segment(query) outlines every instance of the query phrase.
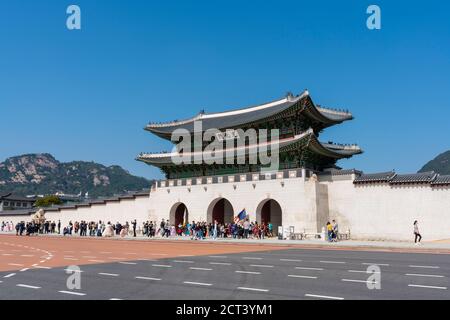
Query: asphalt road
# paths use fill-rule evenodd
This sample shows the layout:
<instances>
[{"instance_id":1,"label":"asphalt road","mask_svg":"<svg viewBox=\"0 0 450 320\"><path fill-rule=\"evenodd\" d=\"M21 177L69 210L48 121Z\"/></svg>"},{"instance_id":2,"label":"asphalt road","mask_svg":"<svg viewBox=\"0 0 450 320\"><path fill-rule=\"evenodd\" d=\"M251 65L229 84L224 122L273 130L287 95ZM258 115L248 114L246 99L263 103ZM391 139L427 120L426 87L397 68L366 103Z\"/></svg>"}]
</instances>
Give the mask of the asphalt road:
<instances>
[{"instance_id":1,"label":"asphalt road","mask_svg":"<svg viewBox=\"0 0 450 320\"><path fill-rule=\"evenodd\" d=\"M109 257L111 262L81 265L79 273L81 288L72 290L66 286L68 278L74 274L66 271L69 267L45 267L41 266L0 272L0 299L184 299L222 299L226 300L281 299L450 299L449 285L450 273L450 255L443 254L407 253L306 249L287 249L252 252L189 256L189 252L170 258L140 259L138 252L133 258ZM379 267L379 273L368 273L367 268L374 265ZM90 254L91 261L95 261L96 253L84 251L84 256ZM64 256L69 264L72 255L68 253ZM13 255L3 248L2 254ZM368 283L373 286L378 288L368 289Z\"/></svg>"}]
</instances>

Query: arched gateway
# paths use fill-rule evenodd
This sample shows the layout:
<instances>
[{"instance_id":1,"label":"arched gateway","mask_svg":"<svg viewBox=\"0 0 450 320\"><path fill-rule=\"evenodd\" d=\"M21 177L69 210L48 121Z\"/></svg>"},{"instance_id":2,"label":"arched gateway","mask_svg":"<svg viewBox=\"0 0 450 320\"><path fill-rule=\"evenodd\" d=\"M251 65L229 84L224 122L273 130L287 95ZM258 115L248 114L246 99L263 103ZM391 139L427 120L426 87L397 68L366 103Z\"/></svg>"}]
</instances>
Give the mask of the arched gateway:
<instances>
[{"instance_id":1,"label":"arched gateway","mask_svg":"<svg viewBox=\"0 0 450 320\"><path fill-rule=\"evenodd\" d=\"M173 205L170 211L170 217L169 215L170 224L173 225L177 226L181 223L182 224L189 221L188 211L186 206L184 203L180 202Z\"/></svg>"},{"instance_id":2,"label":"arched gateway","mask_svg":"<svg viewBox=\"0 0 450 320\"><path fill-rule=\"evenodd\" d=\"M274 234L278 234L278 226L282 226L282 210L280 204L276 200L270 199L264 199L258 206L256 212L256 219L259 224L264 223L267 225L270 222L273 226L273 230Z\"/></svg>"},{"instance_id":3,"label":"arched gateway","mask_svg":"<svg viewBox=\"0 0 450 320\"><path fill-rule=\"evenodd\" d=\"M218 223L229 223L233 222L234 218L234 212L232 204L227 199L223 198L218 198L211 202L208 208L207 215L207 223L213 223L216 219Z\"/></svg>"}]
</instances>

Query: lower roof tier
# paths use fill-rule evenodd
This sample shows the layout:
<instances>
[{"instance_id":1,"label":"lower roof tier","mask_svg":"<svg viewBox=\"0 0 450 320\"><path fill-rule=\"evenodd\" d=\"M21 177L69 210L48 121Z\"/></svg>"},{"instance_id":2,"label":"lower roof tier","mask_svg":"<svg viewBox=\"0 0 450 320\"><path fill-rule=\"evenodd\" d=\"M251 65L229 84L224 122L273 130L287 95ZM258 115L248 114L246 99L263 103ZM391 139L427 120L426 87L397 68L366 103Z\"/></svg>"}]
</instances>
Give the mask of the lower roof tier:
<instances>
[{"instance_id":1,"label":"lower roof tier","mask_svg":"<svg viewBox=\"0 0 450 320\"><path fill-rule=\"evenodd\" d=\"M161 168L166 174L171 173L185 171L192 172L196 175L212 168L233 169L237 169L243 165L247 167L243 169L247 171L252 164L255 168L265 167L259 156L260 150L265 155L265 150L269 150L269 152L276 152L277 147L275 142L269 142L264 144L262 143L225 150L221 153L212 154L209 152L186 152L181 154L176 151L169 153L143 153L138 156L136 160ZM352 157L353 155L362 153L361 147L354 145L346 145L323 143L320 142L312 129L310 129L302 133L285 139L280 139L278 144L279 162L283 168L304 166L318 170L328 167L333 167L338 160ZM203 161L196 162L195 159L203 159ZM212 159L211 155L216 156Z\"/></svg>"}]
</instances>

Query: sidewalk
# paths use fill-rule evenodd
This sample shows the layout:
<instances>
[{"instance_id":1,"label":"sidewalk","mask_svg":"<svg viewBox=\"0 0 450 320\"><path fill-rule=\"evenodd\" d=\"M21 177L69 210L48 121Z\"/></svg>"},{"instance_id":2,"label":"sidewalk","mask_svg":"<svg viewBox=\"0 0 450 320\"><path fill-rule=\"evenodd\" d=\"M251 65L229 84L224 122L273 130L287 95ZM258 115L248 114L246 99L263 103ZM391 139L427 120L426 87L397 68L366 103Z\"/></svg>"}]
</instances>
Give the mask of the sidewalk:
<instances>
[{"instance_id":1,"label":"sidewalk","mask_svg":"<svg viewBox=\"0 0 450 320\"><path fill-rule=\"evenodd\" d=\"M123 241L173 241L205 243L236 244L277 245L289 247L293 247L317 249L354 249L363 250L365 249L387 251L406 252L412 252L443 253L450 254L450 239L431 241L423 241L421 245L416 245L411 241L380 241L358 240L345 240L334 243L327 242L319 239L291 240L279 240L276 238L267 238L263 240L253 239L242 239L220 238L214 240L210 238L203 240L192 240L188 237L175 237L163 238L159 236L155 238L150 238L143 236L138 236L135 238L128 236L124 238L117 236L109 238L89 237L91 236L81 237L77 235L65 236L65 238L86 239L96 239L100 240L105 239ZM56 234L41 234L36 237L51 237L58 238L64 236ZM0 232L0 235L15 235L15 233L7 232Z\"/></svg>"}]
</instances>

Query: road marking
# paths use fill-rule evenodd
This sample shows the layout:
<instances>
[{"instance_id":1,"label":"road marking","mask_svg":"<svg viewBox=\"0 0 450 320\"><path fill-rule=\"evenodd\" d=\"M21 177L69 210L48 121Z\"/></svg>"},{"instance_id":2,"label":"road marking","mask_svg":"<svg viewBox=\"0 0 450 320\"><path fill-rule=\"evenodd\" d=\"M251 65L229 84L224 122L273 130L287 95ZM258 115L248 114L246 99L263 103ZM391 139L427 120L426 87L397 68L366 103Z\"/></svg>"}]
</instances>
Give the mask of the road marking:
<instances>
[{"instance_id":1,"label":"road marking","mask_svg":"<svg viewBox=\"0 0 450 320\"><path fill-rule=\"evenodd\" d=\"M4 254L1 255L5 256L12 256L14 254L9 254L4 253Z\"/></svg>"},{"instance_id":2,"label":"road marking","mask_svg":"<svg viewBox=\"0 0 450 320\"><path fill-rule=\"evenodd\" d=\"M103 263L106 261L102 260L88 260L90 262L94 262Z\"/></svg>"},{"instance_id":3,"label":"road marking","mask_svg":"<svg viewBox=\"0 0 450 320\"><path fill-rule=\"evenodd\" d=\"M132 262L117 262L120 264L132 265L136 265L138 263Z\"/></svg>"},{"instance_id":4,"label":"road marking","mask_svg":"<svg viewBox=\"0 0 450 320\"><path fill-rule=\"evenodd\" d=\"M378 282L374 281L366 280L362 280L346 279L341 279L341 281L348 282L364 283L376 284Z\"/></svg>"},{"instance_id":5,"label":"road marking","mask_svg":"<svg viewBox=\"0 0 450 320\"><path fill-rule=\"evenodd\" d=\"M348 272L355 273L359 273L374 274L378 274L382 272L377 271L371 272L373 271L361 270L347 270Z\"/></svg>"},{"instance_id":6,"label":"road marking","mask_svg":"<svg viewBox=\"0 0 450 320\"><path fill-rule=\"evenodd\" d=\"M305 294L305 296L310 297L326 299L343 300L345 299L341 297L327 296L321 295L309 294Z\"/></svg>"},{"instance_id":7,"label":"road marking","mask_svg":"<svg viewBox=\"0 0 450 320\"><path fill-rule=\"evenodd\" d=\"M41 287L34 286L22 284L18 284L15 286L20 287L32 289L40 289Z\"/></svg>"},{"instance_id":8,"label":"road marking","mask_svg":"<svg viewBox=\"0 0 450 320\"><path fill-rule=\"evenodd\" d=\"M80 273L84 272L82 270L72 269L63 269L68 272Z\"/></svg>"},{"instance_id":9,"label":"road marking","mask_svg":"<svg viewBox=\"0 0 450 320\"><path fill-rule=\"evenodd\" d=\"M11 273L7 275L2 278L9 278L17 274L15 273Z\"/></svg>"},{"instance_id":10,"label":"road marking","mask_svg":"<svg viewBox=\"0 0 450 320\"><path fill-rule=\"evenodd\" d=\"M313 279L317 279L317 277L315 276L311 276L295 275L288 275L288 277L299 278Z\"/></svg>"},{"instance_id":11,"label":"road marking","mask_svg":"<svg viewBox=\"0 0 450 320\"><path fill-rule=\"evenodd\" d=\"M238 270L234 272L236 272L236 273L251 274L261 274L261 272L256 272L246 271L242 271Z\"/></svg>"},{"instance_id":12,"label":"road marking","mask_svg":"<svg viewBox=\"0 0 450 320\"><path fill-rule=\"evenodd\" d=\"M227 258L227 256L218 256L217 256L212 255L208 257L212 258Z\"/></svg>"},{"instance_id":13,"label":"road marking","mask_svg":"<svg viewBox=\"0 0 450 320\"><path fill-rule=\"evenodd\" d=\"M166 256L169 254L161 253L150 253L150 255L162 256Z\"/></svg>"},{"instance_id":14,"label":"road marking","mask_svg":"<svg viewBox=\"0 0 450 320\"><path fill-rule=\"evenodd\" d=\"M147 277L138 276L134 278L138 279L145 280L157 281L159 281L162 279L158 278L154 278L148 277Z\"/></svg>"},{"instance_id":15,"label":"road marking","mask_svg":"<svg viewBox=\"0 0 450 320\"><path fill-rule=\"evenodd\" d=\"M211 271L214 269L208 268L204 268L194 267L190 267L191 270L195 270L206 271Z\"/></svg>"},{"instance_id":16,"label":"road marking","mask_svg":"<svg viewBox=\"0 0 450 320\"><path fill-rule=\"evenodd\" d=\"M107 259L116 260L126 260L126 258L122 257L110 257Z\"/></svg>"},{"instance_id":17,"label":"road marking","mask_svg":"<svg viewBox=\"0 0 450 320\"><path fill-rule=\"evenodd\" d=\"M97 273L100 275L110 276L117 277L119 276L119 274L105 273Z\"/></svg>"},{"instance_id":18,"label":"road marking","mask_svg":"<svg viewBox=\"0 0 450 320\"><path fill-rule=\"evenodd\" d=\"M87 294L79 292L67 291L57 291L61 293L75 295L80 296L84 296Z\"/></svg>"},{"instance_id":19,"label":"road marking","mask_svg":"<svg viewBox=\"0 0 450 320\"><path fill-rule=\"evenodd\" d=\"M425 288L434 289L447 290L447 287L430 286L420 285L409 284L408 286L410 287Z\"/></svg>"},{"instance_id":20,"label":"road marking","mask_svg":"<svg viewBox=\"0 0 450 320\"><path fill-rule=\"evenodd\" d=\"M250 267L255 267L268 268L272 268L275 266L271 265L250 265Z\"/></svg>"},{"instance_id":21,"label":"road marking","mask_svg":"<svg viewBox=\"0 0 450 320\"><path fill-rule=\"evenodd\" d=\"M20 270L20 272L24 272L30 269L28 268L24 268Z\"/></svg>"},{"instance_id":22,"label":"road marking","mask_svg":"<svg viewBox=\"0 0 450 320\"><path fill-rule=\"evenodd\" d=\"M23 257L34 257L34 255L24 254L20 255Z\"/></svg>"},{"instance_id":23,"label":"road marking","mask_svg":"<svg viewBox=\"0 0 450 320\"><path fill-rule=\"evenodd\" d=\"M269 292L269 290L267 289L252 288L248 287L237 287L238 290L256 291L259 292Z\"/></svg>"},{"instance_id":24,"label":"road marking","mask_svg":"<svg viewBox=\"0 0 450 320\"><path fill-rule=\"evenodd\" d=\"M153 267L158 267L169 268L173 267L170 265L164 265L156 264L152 264Z\"/></svg>"},{"instance_id":25,"label":"road marking","mask_svg":"<svg viewBox=\"0 0 450 320\"><path fill-rule=\"evenodd\" d=\"M32 267L35 267L33 268L42 269L51 269L51 267L43 266L36 265Z\"/></svg>"},{"instance_id":26,"label":"road marking","mask_svg":"<svg viewBox=\"0 0 450 320\"><path fill-rule=\"evenodd\" d=\"M302 260L294 259L280 259L280 261L291 262L302 262Z\"/></svg>"},{"instance_id":27,"label":"road marking","mask_svg":"<svg viewBox=\"0 0 450 320\"><path fill-rule=\"evenodd\" d=\"M71 258L65 257L64 260L68 260L75 261L80 260L76 258Z\"/></svg>"},{"instance_id":28,"label":"road marking","mask_svg":"<svg viewBox=\"0 0 450 320\"><path fill-rule=\"evenodd\" d=\"M212 284L208 283L195 282L185 281L182 283L187 284L195 285L206 286L212 286Z\"/></svg>"},{"instance_id":29,"label":"road marking","mask_svg":"<svg viewBox=\"0 0 450 320\"><path fill-rule=\"evenodd\" d=\"M322 263L333 264L344 264L347 262L337 261L318 261Z\"/></svg>"},{"instance_id":30,"label":"road marking","mask_svg":"<svg viewBox=\"0 0 450 320\"><path fill-rule=\"evenodd\" d=\"M409 267L414 268L427 268L434 269L438 269L441 267L437 266L431 266L415 265L409 265Z\"/></svg>"},{"instance_id":31,"label":"road marking","mask_svg":"<svg viewBox=\"0 0 450 320\"><path fill-rule=\"evenodd\" d=\"M178 263L194 263L194 261L182 260L173 260L173 262Z\"/></svg>"},{"instance_id":32,"label":"road marking","mask_svg":"<svg viewBox=\"0 0 450 320\"><path fill-rule=\"evenodd\" d=\"M115 301L123 300L124 299L116 298L111 298L108 300Z\"/></svg>"},{"instance_id":33,"label":"road marking","mask_svg":"<svg viewBox=\"0 0 450 320\"><path fill-rule=\"evenodd\" d=\"M362 265L370 265L385 266L390 266L390 264L375 263L362 263Z\"/></svg>"},{"instance_id":34,"label":"road marking","mask_svg":"<svg viewBox=\"0 0 450 320\"><path fill-rule=\"evenodd\" d=\"M13 266L25 266L23 264L9 263L8 264L8 265Z\"/></svg>"},{"instance_id":35,"label":"road marking","mask_svg":"<svg viewBox=\"0 0 450 320\"><path fill-rule=\"evenodd\" d=\"M321 268L305 267L295 267L295 269L304 270L313 270L322 271L325 269Z\"/></svg>"},{"instance_id":36,"label":"road marking","mask_svg":"<svg viewBox=\"0 0 450 320\"><path fill-rule=\"evenodd\" d=\"M445 276L441 275L437 275L421 274L404 274L407 276L411 276L424 277L429 277L442 278Z\"/></svg>"},{"instance_id":37,"label":"road marking","mask_svg":"<svg viewBox=\"0 0 450 320\"><path fill-rule=\"evenodd\" d=\"M94 259L97 257L95 256L82 256L82 258L90 259Z\"/></svg>"},{"instance_id":38,"label":"road marking","mask_svg":"<svg viewBox=\"0 0 450 320\"><path fill-rule=\"evenodd\" d=\"M242 259L251 260L262 260L262 258L260 257L242 257Z\"/></svg>"},{"instance_id":39,"label":"road marking","mask_svg":"<svg viewBox=\"0 0 450 320\"><path fill-rule=\"evenodd\" d=\"M219 262L209 262L209 264L214 265L231 265L231 263Z\"/></svg>"}]
</instances>

